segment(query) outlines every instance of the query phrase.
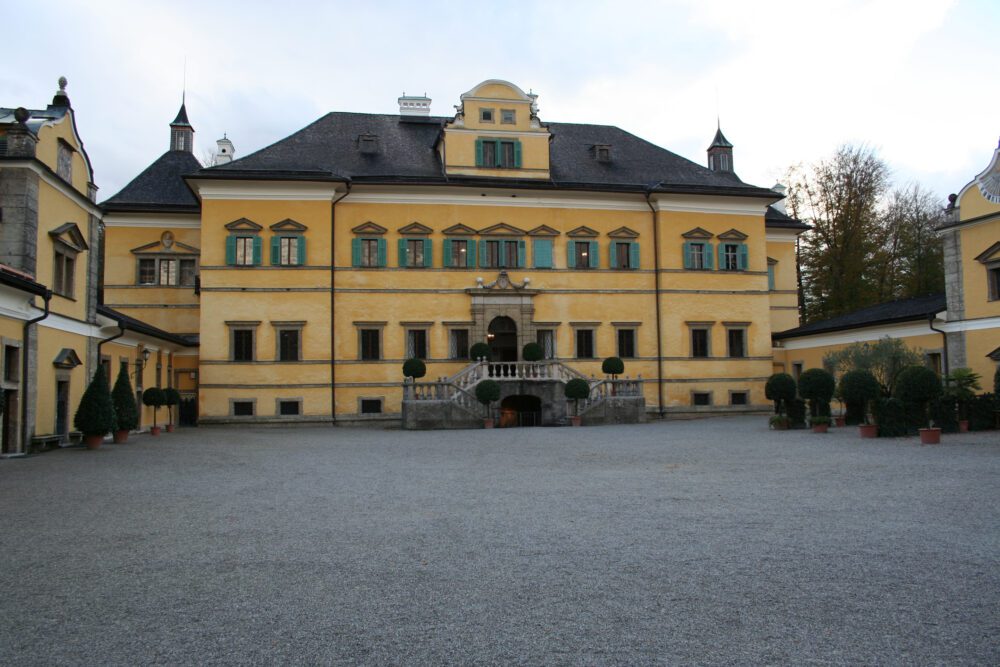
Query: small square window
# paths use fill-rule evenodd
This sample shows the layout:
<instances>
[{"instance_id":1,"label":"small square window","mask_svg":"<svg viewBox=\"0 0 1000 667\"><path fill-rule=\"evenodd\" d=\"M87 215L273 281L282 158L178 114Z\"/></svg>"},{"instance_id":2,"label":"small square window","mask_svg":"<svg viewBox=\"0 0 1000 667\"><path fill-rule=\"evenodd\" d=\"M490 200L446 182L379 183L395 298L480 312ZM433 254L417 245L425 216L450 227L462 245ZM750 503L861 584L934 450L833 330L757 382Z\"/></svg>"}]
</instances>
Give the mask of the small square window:
<instances>
[{"instance_id":1,"label":"small square window","mask_svg":"<svg viewBox=\"0 0 1000 667\"><path fill-rule=\"evenodd\" d=\"M697 406L708 406L712 405L712 397L711 392L692 392L692 405Z\"/></svg>"},{"instance_id":2,"label":"small square window","mask_svg":"<svg viewBox=\"0 0 1000 667\"><path fill-rule=\"evenodd\" d=\"M516 115L515 110L509 109L501 109L501 124L515 124L516 120Z\"/></svg>"},{"instance_id":3,"label":"small square window","mask_svg":"<svg viewBox=\"0 0 1000 667\"><path fill-rule=\"evenodd\" d=\"M737 406L744 406L748 404L748 392L738 391L736 392L730 392L730 405Z\"/></svg>"},{"instance_id":4,"label":"small square window","mask_svg":"<svg viewBox=\"0 0 1000 667\"><path fill-rule=\"evenodd\" d=\"M382 414L382 399L360 399L360 410L361 414Z\"/></svg>"},{"instance_id":5,"label":"small square window","mask_svg":"<svg viewBox=\"0 0 1000 667\"><path fill-rule=\"evenodd\" d=\"M232 403L232 412L233 416L254 416L254 402L248 400L244 401L240 400L234 400Z\"/></svg>"},{"instance_id":6,"label":"small square window","mask_svg":"<svg viewBox=\"0 0 1000 667\"><path fill-rule=\"evenodd\" d=\"M484 123L494 123L494 109L490 108L480 108L480 121Z\"/></svg>"},{"instance_id":7,"label":"small square window","mask_svg":"<svg viewBox=\"0 0 1000 667\"><path fill-rule=\"evenodd\" d=\"M301 402L298 400L279 400L279 415L284 416L295 416L301 414Z\"/></svg>"}]
</instances>

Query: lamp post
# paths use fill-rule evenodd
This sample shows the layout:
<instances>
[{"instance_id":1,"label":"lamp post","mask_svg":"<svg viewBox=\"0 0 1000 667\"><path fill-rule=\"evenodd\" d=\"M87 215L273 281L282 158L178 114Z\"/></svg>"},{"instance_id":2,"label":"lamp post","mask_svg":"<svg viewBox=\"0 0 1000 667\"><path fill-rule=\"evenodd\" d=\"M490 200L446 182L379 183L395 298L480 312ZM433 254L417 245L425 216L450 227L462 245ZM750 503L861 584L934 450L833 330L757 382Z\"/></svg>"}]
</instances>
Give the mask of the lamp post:
<instances>
[{"instance_id":1,"label":"lamp post","mask_svg":"<svg viewBox=\"0 0 1000 667\"><path fill-rule=\"evenodd\" d=\"M138 407L138 413L139 417L137 427L141 429L142 421L143 407L142 398L143 389L142 382L142 372L146 365L151 354L149 349L144 348L141 354L141 358L137 357L134 363L135 369L136 402Z\"/></svg>"}]
</instances>

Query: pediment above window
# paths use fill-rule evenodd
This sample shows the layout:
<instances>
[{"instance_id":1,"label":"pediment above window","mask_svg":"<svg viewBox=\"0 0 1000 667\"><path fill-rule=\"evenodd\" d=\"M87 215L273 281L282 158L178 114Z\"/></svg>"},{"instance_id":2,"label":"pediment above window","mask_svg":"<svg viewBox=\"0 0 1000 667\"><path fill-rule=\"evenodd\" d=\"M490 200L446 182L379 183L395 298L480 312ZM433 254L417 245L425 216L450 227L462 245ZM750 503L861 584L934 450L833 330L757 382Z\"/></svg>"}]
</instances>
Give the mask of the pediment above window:
<instances>
[{"instance_id":1,"label":"pediment above window","mask_svg":"<svg viewBox=\"0 0 1000 667\"><path fill-rule=\"evenodd\" d=\"M87 250L88 246L81 230L75 223L67 222L54 229L49 232L50 237L77 252L81 252Z\"/></svg>"},{"instance_id":2,"label":"pediment above window","mask_svg":"<svg viewBox=\"0 0 1000 667\"><path fill-rule=\"evenodd\" d=\"M767 257L767 262L768 266L772 266L777 264L778 262L779 261L770 257Z\"/></svg>"},{"instance_id":3,"label":"pediment above window","mask_svg":"<svg viewBox=\"0 0 1000 667\"><path fill-rule=\"evenodd\" d=\"M433 230L429 227L418 222L415 221L397 230L400 235L427 235L433 233Z\"/></svg>"},{"instance_id":4,"label":"pediment above window","mask_svg":"<svg viewBox=\"0 0 1000 667\"><path fill-rule=\"evenodd\" d=\"M700 227L696 227L682 234L682 237L692 239L708 239L714 236L712 233Z\"/></svg>"},{"instance_id":5,"label":"pediment above window","mask_svg":"<svg viewBox=\"0 0 1000 667\"><path fill-rule=\"evenodd\" d=\"M623 226L616 229L608 233L608 236L612 238L639 238L639 233L627 227Z\"/></svg>"},{"instance_id":6,"label":"pediment above window","mask_svg":"<svg viewBox=\"0 0 1000 667\"><path fill-rule=\"evenodd\" d=\"M251 232L258 232L262 230L262 226L246 218L241 218L239 219L228 223L224 226L228 231Z\"/></svg>"},{"instance_id":7,"label":"pediment above window","mask_svg":"<svg viewBox=\"0 0 1000 667\"><path fill-rule=\"evenodd\" d=\"M199 255L200 251L198 248L176 241L173 232L166 231L161 234L160 240L140 246L131 250L132 254L164 254L191 255Z\"/></svg>"},{"instance_id":8,"label":"pediment above window","mask_svg":"<svg viewBox=\"0 0 1000 667\"><path fill-rule=\"evenodd\" d=\"M1000 261L1000 242L996 242L979 255L975 257L976 260L984 264L992 263Z\"/></svg>"},{"instance_id":9,"label":"pediment above window","mask_svg":"<svg viewBox=\"0 0 1000 667\"><path fill-rule=\"evenodd\" d=\"M82 364L82 362L76 352L71 348L63 348L57 355L53 361L53 365L58 368L67 369L72 369Z\"/></svg>"},{"instance_id":10,"label":"pediment above window","mask_svg":"<svg viewBox=\"0 0 1000 667\"><path fill-rule=\"evenodd\" d=\"M527 232L529 236L556 236L561 235L559 231L553 228L546 225L541 225Z\"/></svg>"},{"instance_id":11,"label":"pediment above window","mask_svg":"<svg viewBox=\"0 0 1000 667\"><path fill-rule=\"evenodd\" d=\"M368 221L358 226L354 227L351 231L356 234L375 235L384 235L388 230L388 229L370 221Z\"/></svg>"},{"instance_id":12,"label":"pediment above window","mask_svg":"<svg viewBox=\"0 0 1000 667\"><path fill-rule=\"evenodd\" d=\"M506 223L499 223L479 231L479 235L510 236L522 236L526 234L525 230L513 226Z\"/></svg>"},{"instance_id":13,"label":"pediment above window","mask_svg":"<svg viewBox=\"0 0 1000 667\"><path fill-rule=\"evenodd\" d=\"M468 226L460 223L444 229L442 233L446 235L458 235L460 236L475 235L478 231Z\"/></svg>"},{"instance_id":14,"label":"pediment above window","mask_svg":"<svg viewBox=\"0 0 1000 667\"><path fill-rule=\"evenodd\" d=\"M580 226L568 232L567 235L571 237L596 237L600 234L595 230L586 226Z\"/></svg>"},{"instance_id":15,"label":"pediment above window","mask_svg":"<svg viewBox=\"0 0 1000 667\"><path fill-rule=\"evenodd\" d=\"M731 229L719 235L718 234L718 238L724 240L732 240L741 241L747 239L748 235L735 229Z\"/></svg>"},{"instance_id":16,"label":"pediment above window","mask_svg":"<svg viewBox=\"0 0 1000 667\"><path fill-rule=\"evenodd\" d=\"M301 223L289 218L287 218L279 222L272 224L269 228L272 232L289 233L301 233L306 231L307 227Z\"/></svg>"}]
</instances>

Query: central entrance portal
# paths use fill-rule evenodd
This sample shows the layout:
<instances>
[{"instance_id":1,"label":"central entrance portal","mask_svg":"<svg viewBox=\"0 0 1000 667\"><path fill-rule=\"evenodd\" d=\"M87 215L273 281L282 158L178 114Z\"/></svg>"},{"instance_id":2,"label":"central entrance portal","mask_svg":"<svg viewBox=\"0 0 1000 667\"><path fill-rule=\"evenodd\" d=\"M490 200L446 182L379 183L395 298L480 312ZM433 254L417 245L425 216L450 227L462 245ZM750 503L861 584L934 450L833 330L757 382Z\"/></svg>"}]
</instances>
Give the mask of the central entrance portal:
<instances>
[{"instance_id":1,"label":"central entrance portal","mask_svg":"<svg viewBox=\"0 0 1000 667\"><path fill-rule=\"evenodd\" d=\"M491 321L488 327L488 339L493 361L508 362L514 362L518 361L517 338L517 326L512 318L505 316L498 316Z\"/></svg>"}]
</instances>

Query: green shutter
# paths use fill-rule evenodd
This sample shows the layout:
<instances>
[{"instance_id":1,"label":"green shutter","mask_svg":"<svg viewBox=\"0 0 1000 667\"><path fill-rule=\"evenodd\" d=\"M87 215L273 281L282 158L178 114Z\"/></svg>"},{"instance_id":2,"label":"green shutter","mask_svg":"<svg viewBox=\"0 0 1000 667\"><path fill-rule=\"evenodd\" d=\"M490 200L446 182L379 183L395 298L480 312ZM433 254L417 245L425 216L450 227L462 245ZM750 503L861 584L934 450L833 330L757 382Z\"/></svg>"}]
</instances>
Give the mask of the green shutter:
<instances>
[{"instance_id":1,"label":"green shutter","mask_svg":"<svg viewBox=\"0 0 1000 667\"><path fill-rule=\"evenodd\" d=\"M488 245L486 240L481 240L479 243L479 267L487 267L487 251Z\"/></svg>"},{"instance_id":2,"label":"green shutter","mask_svg":"<svg viewBox=\"0 0 1000 667\"><path fill-rule=\"evenodd\" d=\"M262 264L262 238L258 235L253 237L253 265L258 266Z\"/></svg>"},{"instance_id":3,"label":"green shutter","mask_svg":"<svg viewBox=\"0 0 1000 667\"><path fill-rule=\"evenodd\" d=\"M477 138L475 144L475 152L476 166L479 167L485 166L483 164L483 138Z\"/></svg>"},{"instance_id":4,"label":"green shutter","mask_svg":"<svg viewBox=\"0 0 1000 667\"><path fill-rule=\"evenodd\" d=\"M352 241L352 267L360 267L362 260L362 239L358 238L354 238Z\"/></svg>"},{"instance_id":5,"label":"green shutter","mask_svg":"<svg viewBox=\"0 0 1000 667\"><path fill-rule=\"evenodd\" d=\"M683 247L683 268L688 269L692 269L695 265L693 257L693 251L692 242L684 242Z\"/></svg>"},{"instance_id":6,"label":"green shutter","mask_svg":"<svg viewBox=\"0 0 1000 667\"><path fill-rule=\"evenodd\" d=\"M521 238L518 243L517 268L524 268L526 265L526 242Z\"/></svg>"},{"instance_id":7,"label":"green shutter","mask_svg":"<svg viewBox=\"0 0 1000 667\"><path fill-rule=\"evenodd\" d=\"M306 265L306 246L305 237L300 235L297 239L298 247L298 265Z\"/></svg>"},{"instance_id":8,"label":"green shutter","mask_svg":"<svg viewBox=\"0 0 1000 667\"><path fill-rule=\"evenodd\" d=\"M773 291L775 288L775 265L769 263L767 268L768 280L768 289Z\"/></svg>"},{"instance_id":9,"label":"green shutter","mask_svg":"<svg viewBox=\"0 0 1000 667\"><path fill-rule=\"evenodd\" d=\"M225 250L226 264L231 266L236 264L236 236L230 236L226 238Z\"/></svg>"},{"instance_id":10,"label":"green shutter","mask_svg":"<svg viewBox=\"0 0 1000 667\"><path fill-rule=\"evenodd\" d=\"M477 244L476 240L468 239L468 243L466 257L466 264L467 268L475 268L476 264L476 252Z\"/></svg>"},{"instance_id":11,"label":"green shutter","mask_svg":"<svg viewBox=\"0 0 1000 667\"><path fill-rule=\"evenodd\" d=\"M630 269L639 269L641 256L640 253L640 247L638 242L630 242L629 245Z\"/></svg>"},{"instance_id":12,"label":"green shutter","mask_svg":"<svg viewBox=\"0 0 1000 667\"><path fill-rule=\"evenodd\" d=\"M400 238L397 243L398 247L398 266L403 267L408 266L407 255L407 240L404 238Z\"/></svg>"},{"instance_id":13,"label":"green shutter","mask_svg":"<svg viewBox=\"0 0 1000 667\"><path fill-rule=\"evenodd\" d=\"M708 269L710 270L714 268L713 263L714 254L713 251L713 244L705 242L704 245L704 268Z\"/></svg>"},{"instance_id":14,"label":"green shutter","mask_svg":"<svg viewBox=\"0 0 1000 667\"><path fill-rule=\"evenodd\" d=\"M738 247L738 268L741 270L748 270L748 245L740 243Z\"/></svg>"},{"instance_id":15,"label":"green shutter","mask_svg":"<svg viewBox=\"0 0 1000 667\"><path fill-rule=\"evenodd\" d=\"M443 263L444 267L451 267L452 263L452 240L446 237L443 242L442 248L443 252Z\"/></svg>"},{"instance_id":16,"label":"green shutter","mask_svg":"<svg viewBox=\"0 0 1000 667\"><path fill-rule=\"evenodd\" d=\"M599 243L595 241L591 241L589 244L589 256L590 268L596 269L600 267L599 254Z\"/></svg>"},{"instance_id":17,"label":"green shutter","mask_svg":"<svg viewBox=\"0 0 1000 667\"><path fill-rule=\"evenodd\" d=\"M533 263L535 268L552 268L552 239L533 239Z\"/></svg>"},{"instance_id":18,"label":"green shutter","mask_svg":"<svg viewBox=\"0 0 1000 667\"><path fill-rule=\"evenodd\" d=\"M522 148L520 140L514 140L514 164L515 168L521 168L522 164Z\"/></svg>"},{"instance_id":19,"label":"green shutter","mask_svg":"<svg viewBox=\"0 0 1000 667\"><path fill-rule=\"evenodd\" d=\"M280 264L280 237L276 236L272 236L271 241L271 265L276 266Z\"/></svg>"},{"instance_id":20,"label":"green shutter","mask_svg":"<svg viewBox=\"0 0 1000 667\"><path fill-rule=\"evenodd\" d=\"M377 241L378 257L378 266L383 267L387 266L387 244L386 239L380 237Z\"/></svg>"},{"instance_id":21,"label":"green shutter","mask_svg":"<svg viewBox=\"0 0 1000 667\"><path fill-rule=\"evenodd\" d=\"M576 268L575 245L575 241L571 240L567 242L567 268Z\"/></svg>"},{"instance_id":22,"label":"green shutter","mask_svg":"<svg viewBox=\"0 0 1000 667\"><path fill-rule=\"evenodd\" d=\"M424 239L423 243L424 247L423 266L428 267L433 267L433 242L429 239Z\"/></svg>"},{"instance_id":23,"label":"green shutter","mask_svg":"<svg viewBox=\"0 0 1000 667\"><path fill-rule=\"evenodd\" d=\"M616 269L614 268L619 268L617 262L617 245L618 245L616 241L611 241L609 244L609 268Z\"/></svg>"}]
</instances>

